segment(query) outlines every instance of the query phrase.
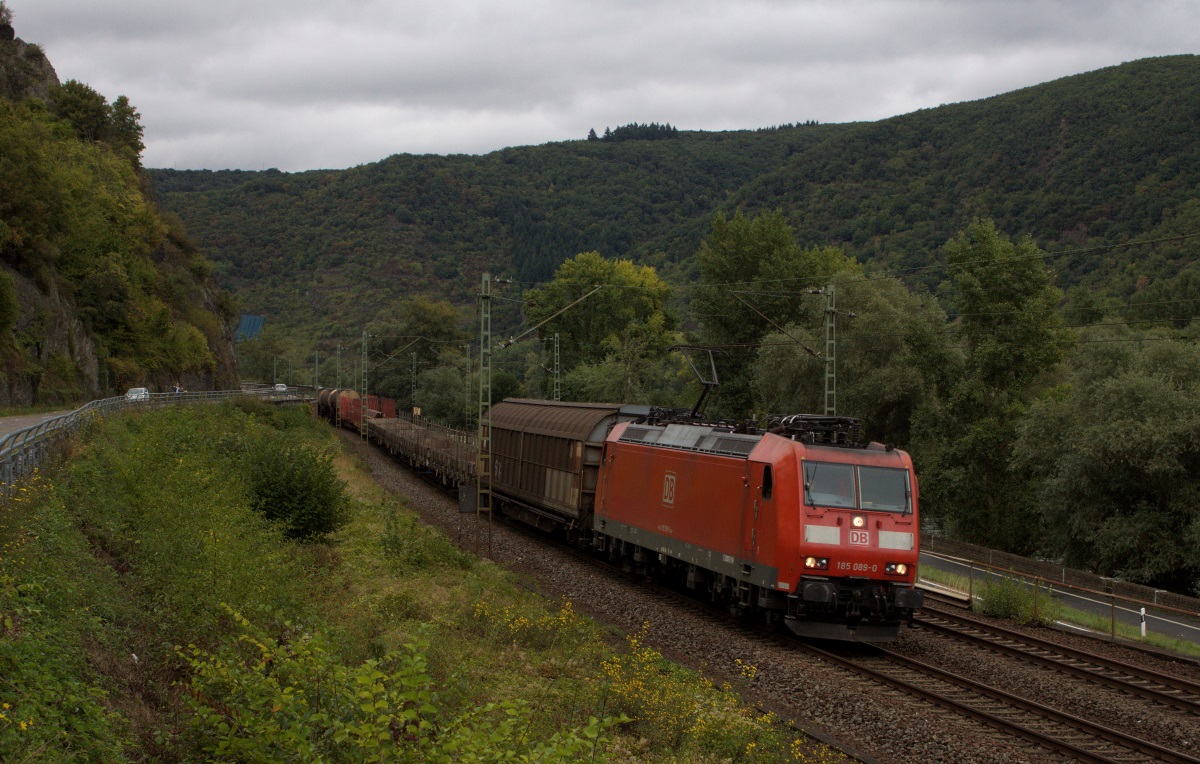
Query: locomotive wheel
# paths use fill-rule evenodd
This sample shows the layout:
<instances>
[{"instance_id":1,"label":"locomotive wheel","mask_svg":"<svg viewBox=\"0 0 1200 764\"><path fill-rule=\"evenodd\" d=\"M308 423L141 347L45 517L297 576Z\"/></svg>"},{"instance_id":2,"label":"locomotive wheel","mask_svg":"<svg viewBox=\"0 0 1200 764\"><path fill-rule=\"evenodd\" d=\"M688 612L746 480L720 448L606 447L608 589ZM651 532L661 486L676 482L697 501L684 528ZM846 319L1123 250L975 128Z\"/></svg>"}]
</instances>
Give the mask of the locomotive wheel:
<instances>
[{"instance_id":1,"label":"locomotive wheel","mask_svg":"<svg viewBox=\"0 0 1200 764\"><path fill-rule=\"evenodd\" d=\"M781 611L772 609L763 610L764 622L767 628L772 631L777 631L782 620L782 615Z\"/></svg>"},{"instance_id":2,"label":"locomotive wheel","mask_svg":"<svg viewBox=\"0 0 1200 764\"><path fill-rule=\"evenodd\" d=\"M716 577L714 577L708 581L708 587L710 598L713 603L719 603L723 598L723 588Z\"/></svg>"}]
</instances>

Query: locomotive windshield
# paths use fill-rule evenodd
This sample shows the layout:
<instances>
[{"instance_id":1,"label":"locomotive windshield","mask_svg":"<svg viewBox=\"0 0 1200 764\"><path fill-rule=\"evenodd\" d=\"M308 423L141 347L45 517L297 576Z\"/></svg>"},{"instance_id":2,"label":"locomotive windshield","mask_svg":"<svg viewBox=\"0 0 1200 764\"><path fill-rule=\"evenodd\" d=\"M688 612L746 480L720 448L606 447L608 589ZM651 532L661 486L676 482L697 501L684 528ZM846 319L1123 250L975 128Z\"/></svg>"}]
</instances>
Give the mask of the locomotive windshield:
<instances>
[{"instance_id":1,"label":"locomotive windshield","mask_svg":"<svg viewBox=\"0 0 1200 764\"><path fill-rule=\"evenodd\" d=\"M906 513L910 511L908 471L899 469L859 466L858 469L861 492L861 507L865 509Z\"/></svg>"},{"instance_id":2,"label":"locomotive windshield","mask_svg":"<svg viewBox=\"0 0 1200 764\"><path fill-rule=\"evenodd\" d=\"M806 505L815 506L907 513L911 511L911 497L908 471L900 469L862 466L804 461L804 500Z\"/></svg>"},{"instance_id":3,"label":"locomotive windshield","mask_svg":"<svg viewBox=\"0 0 1200 764\"><path fill-rule=\"evenodd\" d=\"M805 479L805 504L834 507L857 508L853 465L810 462L805 462L804 469Z\"/></svg>"}]
</instances>

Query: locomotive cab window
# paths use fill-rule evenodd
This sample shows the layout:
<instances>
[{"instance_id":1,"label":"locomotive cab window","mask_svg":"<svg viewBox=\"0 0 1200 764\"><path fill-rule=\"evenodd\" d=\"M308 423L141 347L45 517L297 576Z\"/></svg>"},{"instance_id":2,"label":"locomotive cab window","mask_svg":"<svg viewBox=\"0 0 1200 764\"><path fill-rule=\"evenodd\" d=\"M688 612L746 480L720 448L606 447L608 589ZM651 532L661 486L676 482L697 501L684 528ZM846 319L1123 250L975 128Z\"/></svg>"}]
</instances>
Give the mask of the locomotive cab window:
<instances>
[{"instance_id":1,"label":"locomotive cab window","mask_svg":"<svg viewBox=\"0 0 1200 764\"><path fill-rule=\"evenodd\" d=\"M770 465L766 465L763 470L762 485L762 499L767 500L771 499L773 484L772 469Z\"/></svg>"},{"instance_id":2,"label":"locomotive cab window","mask_svg":"<svg viewBox=\"0 0 1200 764\"><path fill-rule=\"evenodd\" d=\"M852 465L825 463L806 461L804 465L804 502L809 505L842 508L857 508L854 469Z\"/></svg>"},{"instance_id":3,"label":"locomotive cab window","mask_svg":"<svg viewBox=\"0 0 1200 764\"><path fill-rule=\"evenodd\" d=\"M906 513L911 512L911 492L909 488L909 476L907 470L862 466L858 468L861 494L862 509Z\"/></svg>"}]
</instances>

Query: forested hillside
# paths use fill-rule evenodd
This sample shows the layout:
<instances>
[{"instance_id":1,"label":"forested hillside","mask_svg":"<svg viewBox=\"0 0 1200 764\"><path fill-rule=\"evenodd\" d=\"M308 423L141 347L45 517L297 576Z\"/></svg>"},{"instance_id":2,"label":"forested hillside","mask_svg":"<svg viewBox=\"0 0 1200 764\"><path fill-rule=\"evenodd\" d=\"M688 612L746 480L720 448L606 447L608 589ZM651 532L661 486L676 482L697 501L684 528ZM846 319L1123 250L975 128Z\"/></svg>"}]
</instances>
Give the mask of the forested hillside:
<instances>
[{"instance_id":1,"label":"forested hillside","mask_svg":"<svg viewBox=\"0 0 1200 764\"><path fill-rule=\"evenodd\" d=\"M676 139L648 141L582 141L507 149L484 156L393 156L375 164L345 170L297 173L151 170L163 206L180 214L248 309L286 325L303 326L326 320L352 331L411 292L427 293L461 302L472 300L485 269L535 283L548 279L558 265L578 252L596 250L611 257L653 258L654 263L689 260L712 215L736 189L776 167L790 154L840 129L812 126L793 130L712 134L680 133Z\"/></svg>"},{"instance_id":2,"label":"forested hillside","mask_svg":"<svg viewBox=\"0 0 1200 764\"><path fill-rule=\"evenodd\" d=\"M163 205L179 213L250 312L265 314L278 325L355 327L414 291L469 303L481 271L489 270L527 282L545 281L559 263L584 250L651 264L676 284L695 277L694 256L715 212L783 210L803 246L835 245L860 261L894 269L935 263L940 246L977 216L991 217L1009 235L1029 234L1048 251L1171 236L1200 223L1194 192L1200 183L1200 146L1192 137L1200 110L1200 57L1178 56L1138 61L975 102L948 105L874 123L790 126L779 129L718 133L678 131L657 140L585 140L507 149L483 156L397 156L340 172L151 171ZM1062 261L1067 285L1080 281L1130 295L1142 280L1174 274L1187 259L1187 249L1176 243L1123 249ZM936 272L924 278L931 287L941 278Z\"/></svg>"},{"instance_id":3,"label":"forested hillside","mask_svg":"<svg viewBox=\"0 0 1200 764\"><path fill-rule=\"evenodd\" d=\"M11 12L0 1L0 75L0 404L35 404L77 402L136 385L164 389L177 382L202 389L237 384L228 323L237 309L212 280L212 264L193 246L177 216L158 214L140 163L143 133L138 112L123 95L112 100L76 80L60 83L40 48L12 36Z\"/></svg>"},{"instance_id":4,"label":"forested hillside","mask_svg":"<svg viewBox=\"0 0 1200 764\"><path fill-rule=\"evenodd\" d=\"M742 209L783 208L803 244L836 244L860 260L891 268L910 268L931 264L941 246L976 217L989 218L1010 235L1027 234L1050 251L1174 236L1200 230L1200 147L1194 128L1200 118L1200 56L1177 56L1137 61L974 102L931 109L843 131L811 147L741 189L731 203ZM1175 245L1132 247L1050 263L1064 274L1063 287L1082 282L1094 287L1109 286L1126 298L1138 288L1138 277L1157 278L1173 275L1194 259L1195 248Z\"/></svg>"}]
</instances>

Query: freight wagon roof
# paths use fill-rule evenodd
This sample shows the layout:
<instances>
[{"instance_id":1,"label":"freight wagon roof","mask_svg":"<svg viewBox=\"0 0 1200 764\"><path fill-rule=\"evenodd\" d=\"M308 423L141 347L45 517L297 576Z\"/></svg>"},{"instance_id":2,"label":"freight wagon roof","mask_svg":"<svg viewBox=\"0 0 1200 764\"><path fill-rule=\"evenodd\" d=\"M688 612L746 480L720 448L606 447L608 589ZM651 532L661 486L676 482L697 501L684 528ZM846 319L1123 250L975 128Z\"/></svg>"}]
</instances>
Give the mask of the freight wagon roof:
<instances>
[{"instance_id":1,"label":"freight wagon roof","mask_svg":"<svg viewBox=\"0 0 1200 764\"><path fill-rule=\"evenodd\" d=\"M613 418L622 411L622 404L608 404L561 402L530 399L507 399L490 407L492 427L564 438L581 441L588 441L599 424L609 418Z\"/></svg>"}]
</instances>

